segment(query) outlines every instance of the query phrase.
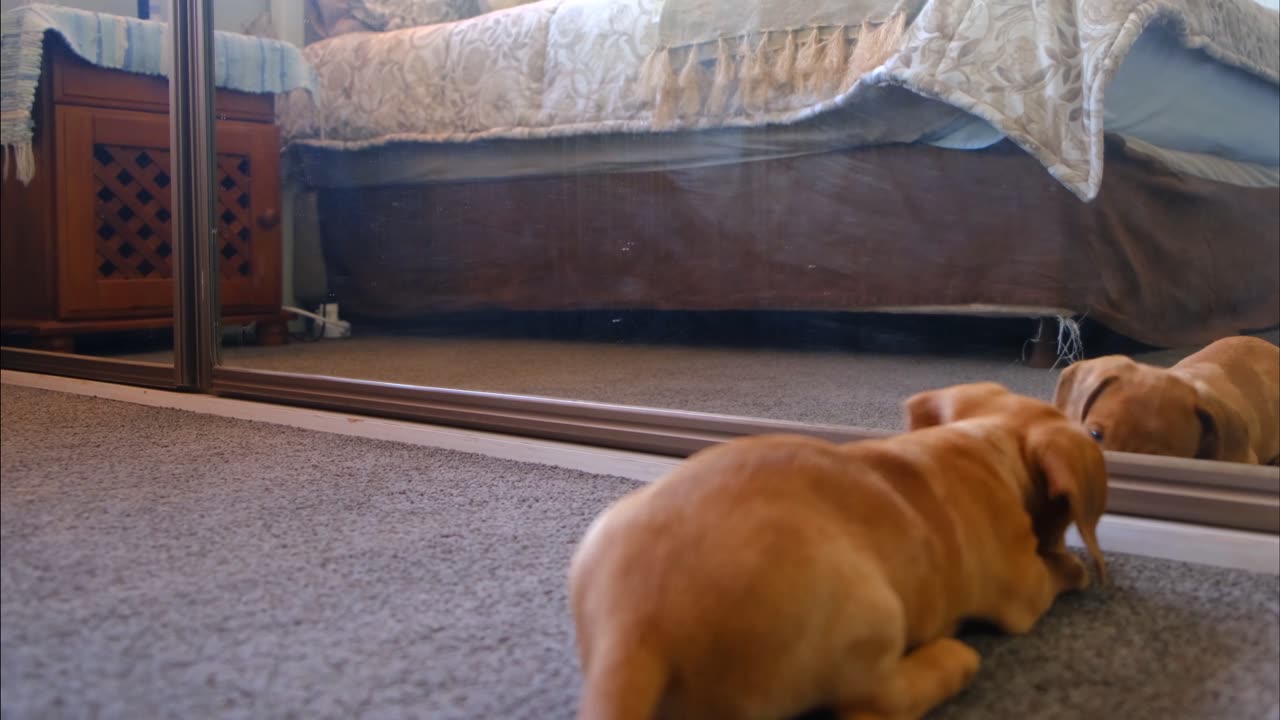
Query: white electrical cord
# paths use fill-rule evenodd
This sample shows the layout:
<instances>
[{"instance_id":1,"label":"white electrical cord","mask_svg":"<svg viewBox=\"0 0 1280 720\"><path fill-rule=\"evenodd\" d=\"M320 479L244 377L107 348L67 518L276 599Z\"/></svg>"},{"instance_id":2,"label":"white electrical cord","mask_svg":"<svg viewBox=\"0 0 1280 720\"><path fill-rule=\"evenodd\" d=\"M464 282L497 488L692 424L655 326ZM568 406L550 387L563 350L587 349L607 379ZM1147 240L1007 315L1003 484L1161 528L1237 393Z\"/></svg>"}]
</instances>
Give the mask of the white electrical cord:
<instances>
[{"instance_id":1,"label":"white electrical cord","mask_svg":"<svg viewBox=\"0 0 1280 720\"><path fill-rule=\"evenodd\" d=\"M346 337L350 335L351 331L351 326L350 322L339 320L331 320L321 315L299 308L285 305L282 309L293 314L311 319L318 324L322 334L328 334L324 332L326 327L331 326L337 331L335 335L327 335L330 337Z\"/></svg>"}]
</instances>

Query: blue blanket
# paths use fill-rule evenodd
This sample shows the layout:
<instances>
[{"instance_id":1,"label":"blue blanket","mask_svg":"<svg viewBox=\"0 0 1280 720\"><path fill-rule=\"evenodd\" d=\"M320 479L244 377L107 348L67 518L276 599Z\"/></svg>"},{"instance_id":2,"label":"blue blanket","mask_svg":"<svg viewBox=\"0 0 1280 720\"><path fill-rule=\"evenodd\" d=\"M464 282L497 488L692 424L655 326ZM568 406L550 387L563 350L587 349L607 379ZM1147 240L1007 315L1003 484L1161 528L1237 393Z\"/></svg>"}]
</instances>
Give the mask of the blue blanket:
<instances>
[{"instance_id":1,"label":"blue blanket","mask_svg":"<svg viewBox=\"0 0 1280 720\"><path fill-rule=\"evenodd\" d=\"M18 178L27 184L35 174L31 142L34 129L32 111L41 69L45 34L56 31L76 55L98 66L138 74L168 77L170 60L168 24L43 4L34 4L7 11L0 21L0 143L3 147L3 178L8 176L9 154L14 156ZM296 89L315 91L315 74L296 47L285 42L217 31L214 46L215 80L217 87L253 93L280 93Z\"/></svg>"}]
</instances>

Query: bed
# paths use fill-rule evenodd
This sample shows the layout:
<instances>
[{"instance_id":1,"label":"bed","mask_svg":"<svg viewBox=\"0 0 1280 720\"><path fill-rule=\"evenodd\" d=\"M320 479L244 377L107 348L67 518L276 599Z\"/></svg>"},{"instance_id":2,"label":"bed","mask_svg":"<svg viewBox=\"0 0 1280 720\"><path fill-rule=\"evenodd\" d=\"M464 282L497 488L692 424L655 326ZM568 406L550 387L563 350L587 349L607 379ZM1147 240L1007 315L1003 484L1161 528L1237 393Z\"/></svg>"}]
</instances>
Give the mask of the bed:
<instances>
[{"instance_id":1,"label":"bed","mask_svg":"<svg viewBox=\"0 0 1280 720\"><path fill-rule=\"evenodd\" d=\"M1143 343L1172 347L1280 325L1280 17L1249 0L1138 2L1131 0L749 1L729 13L698 0L310 0L306 56L319 76L319 92L291 94L277 109L289 152L317 203L329 291L355 319L395 320L452 311L629 309L950 312L1092 319Z\"/></svg>"}]
</instances>

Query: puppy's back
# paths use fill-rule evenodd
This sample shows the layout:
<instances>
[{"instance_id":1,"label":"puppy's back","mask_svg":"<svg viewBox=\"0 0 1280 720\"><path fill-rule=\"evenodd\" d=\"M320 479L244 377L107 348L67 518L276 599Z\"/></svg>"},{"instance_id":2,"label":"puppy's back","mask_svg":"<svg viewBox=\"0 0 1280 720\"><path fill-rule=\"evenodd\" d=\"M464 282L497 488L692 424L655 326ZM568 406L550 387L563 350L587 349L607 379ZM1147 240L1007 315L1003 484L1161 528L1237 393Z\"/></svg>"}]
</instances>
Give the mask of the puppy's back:
<instances>
[{"instance_id":1,"label":"puppy's back","mask_svg":"<svg viewBox=\"0 0 1280 720\"><path fill-rule=\"evenodd\" d=\"M764 436L730 442L695 455L665 477L623 499L597 519L579 546L570 570L570 592L586 680L584 706L604 717L632 702L651 708L663 703L714 710L714 717L736 717L743 708L773 708L779 716L801 713L840 667L831 661L860 630L846 625L870 622L873 629L904 626L901 609L881 567L919 570L920 546L929 536L920 519L887 481L848 448L806 437ZM893 537L872 537L862 527L893 527ZM851 605L864 611L850 616Z\"/></svg>"},{"instance_id":2,"label":"puppy's back","mask_svg":"<svg viewBox=\"0 0 1280 720\"><path fill-rule=\"evenodd\" d=\"M1280 348L1268 341L1252 336L1233 336L1216 341L1174 365L1172 369L1187 370L1203 365L1212 365L1225 369L1228 373L1237 368L1249 367L1269 379L1280 378Z\"/></svg>"}]
</instances>

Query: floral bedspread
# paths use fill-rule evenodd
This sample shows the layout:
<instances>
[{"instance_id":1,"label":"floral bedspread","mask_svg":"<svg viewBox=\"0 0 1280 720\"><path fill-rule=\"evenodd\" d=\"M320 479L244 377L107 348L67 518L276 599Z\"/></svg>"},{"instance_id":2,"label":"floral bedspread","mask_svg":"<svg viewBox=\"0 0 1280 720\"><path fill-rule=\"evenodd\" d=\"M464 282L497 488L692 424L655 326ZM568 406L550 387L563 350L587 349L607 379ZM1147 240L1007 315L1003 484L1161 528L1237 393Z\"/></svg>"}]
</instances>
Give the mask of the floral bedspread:
<instances>
[{"instance_id":1,"label":"floral bedspread","mask_svg":"<svg viewBox=\"0 0 1280 720\"><path fill-rule=\"evenodd\" d=\"M687 107L671 118L657 118L653 86L644 79L657 50L662 0L543 0L462 20L377 33L349 33L310 45L303 51L321 79L317 97L295 92L280 103L280 121L289 142L353 150L401 141L460 142L497 138L543 138L590 134L641 133L793 123L844 107L863 105L868 112L846 113L850 122L875 122L876 86L900 86L982 117L1042 162L1057 179L1086 201L1097 194L1103 171L1103 108L1106 86L1136 39L1151 22L1168 23L1188 47L1202 49L1217 59L1280 85L1280 15L1249 0L930 0L900 36L897 47L880 66L818 91L800 77L787 78L787 63L761 63L774 75L769 96L758 102L726 104L712 112L705 106ZM696 62L680 73L680 82L709 82L714 70ZM786 44L762 36L757 46L787 52Z\"/></svg>"}]
</instances>

